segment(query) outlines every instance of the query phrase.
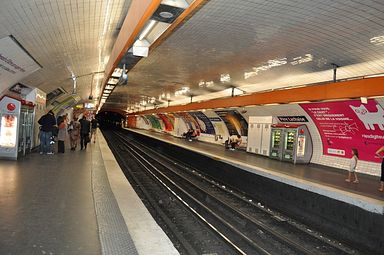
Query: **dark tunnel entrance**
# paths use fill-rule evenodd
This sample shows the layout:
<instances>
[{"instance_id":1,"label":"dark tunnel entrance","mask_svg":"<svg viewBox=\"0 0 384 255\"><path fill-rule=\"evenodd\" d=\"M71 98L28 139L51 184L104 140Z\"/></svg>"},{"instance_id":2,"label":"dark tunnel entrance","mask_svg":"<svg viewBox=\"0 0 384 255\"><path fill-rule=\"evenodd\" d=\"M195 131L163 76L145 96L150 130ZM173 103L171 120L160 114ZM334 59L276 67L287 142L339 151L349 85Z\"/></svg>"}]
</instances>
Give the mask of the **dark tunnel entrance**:
<instances>
[{"instance_id":1,"label":"dark tunnel entrance","mask_svg":"<svg viewBox=\"0 0 384 255\"><path fill-rule=\"evenodd\" d=\"M125 116L122 115L116 112L108 111L105 111L101 112L96 115L96 119L98 120L99 126L102 129L118 129L122 128L125 121Z\"/></svg>"}]
</instances>

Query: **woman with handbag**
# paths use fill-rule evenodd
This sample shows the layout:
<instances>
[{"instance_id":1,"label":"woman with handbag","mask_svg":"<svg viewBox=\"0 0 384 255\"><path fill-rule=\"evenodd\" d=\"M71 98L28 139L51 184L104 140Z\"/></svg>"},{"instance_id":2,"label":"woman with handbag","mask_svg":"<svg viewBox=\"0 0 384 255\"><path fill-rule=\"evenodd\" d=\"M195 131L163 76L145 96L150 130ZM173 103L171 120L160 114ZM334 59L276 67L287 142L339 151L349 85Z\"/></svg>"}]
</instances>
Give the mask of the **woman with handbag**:
<instances>
[{"instance_id":1,"label":"woman with handbag","mask_svg":"<svg viewBox=\"0 0 384 255\"><path fill-rule=\"evenodd\" d=\"M65 146L64 142L66 137L67 128L67 124L65 119L63 115L62 117L57 124L58 124L58 137L57 135L58 141L58 153L64 153L65 151Z\"/></svg>"}]
</instances>

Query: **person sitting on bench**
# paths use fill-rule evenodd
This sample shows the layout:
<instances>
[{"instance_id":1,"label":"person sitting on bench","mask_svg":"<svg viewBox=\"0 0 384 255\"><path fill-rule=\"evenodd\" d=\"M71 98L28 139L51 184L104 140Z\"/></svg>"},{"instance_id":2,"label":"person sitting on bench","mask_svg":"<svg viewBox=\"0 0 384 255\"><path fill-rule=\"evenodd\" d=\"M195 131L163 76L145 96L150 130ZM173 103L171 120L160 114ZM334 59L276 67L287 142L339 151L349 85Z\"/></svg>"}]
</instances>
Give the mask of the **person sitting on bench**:
<instances>
[{"instance_id":1,"label":"person sitting on bench","mask_svg":"<svg viewBox=\"0 0 384 255\"><path fill-rule=\"evenodd\" d=\"M185 136L188 141L192 141L192 138L195 137L196 137L195 131L191 128L185 133Z\"/></svg>"}]
</instances>

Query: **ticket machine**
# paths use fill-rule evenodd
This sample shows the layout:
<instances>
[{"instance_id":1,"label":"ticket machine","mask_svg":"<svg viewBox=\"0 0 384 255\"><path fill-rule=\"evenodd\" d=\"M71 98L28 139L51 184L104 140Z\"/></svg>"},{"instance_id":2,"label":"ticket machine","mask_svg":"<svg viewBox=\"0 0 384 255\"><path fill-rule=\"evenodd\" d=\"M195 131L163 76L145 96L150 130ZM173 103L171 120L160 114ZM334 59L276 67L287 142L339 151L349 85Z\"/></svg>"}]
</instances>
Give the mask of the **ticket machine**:
<instances>
[{"instance_id":1,"label":"ticket machine","mask_svg":"<svg viewBox=\"0 0 384 255\"><path fill-rule=\"evenodd\" d=\"M271 136L270 155L269 153L270 158L272 158L282 160L283 143L282 141L283 131L283 127L279 127L276 125L272 125L271 132Z\"/></svg>"},{"instance_id":2,"label":"ticket machine","mask_svg":"<svg viewBox=\"0 0 384 255\"><path fill-rule=\"evenodd\" d=\"M0 101L0 158L3 158L16 160L20 156L24 155L31 150L33 135L34 109L33 104L29 104L24 101L5 96Z\"/></svg>"},{"instance_id":3,"label":"ticket machine","mask_svg":"<svg viewBox=\"0 0 384 255\"><path fill-rule=\"evenodd\" d=\"M273 124L271 132L271 145L270 158L272 158L295 163L309 163L312 156L313 150L312 142L310 134L308 129L306 125L298 125L292 124L288 125L282 124Z\"/></svg>"}]
</instances>

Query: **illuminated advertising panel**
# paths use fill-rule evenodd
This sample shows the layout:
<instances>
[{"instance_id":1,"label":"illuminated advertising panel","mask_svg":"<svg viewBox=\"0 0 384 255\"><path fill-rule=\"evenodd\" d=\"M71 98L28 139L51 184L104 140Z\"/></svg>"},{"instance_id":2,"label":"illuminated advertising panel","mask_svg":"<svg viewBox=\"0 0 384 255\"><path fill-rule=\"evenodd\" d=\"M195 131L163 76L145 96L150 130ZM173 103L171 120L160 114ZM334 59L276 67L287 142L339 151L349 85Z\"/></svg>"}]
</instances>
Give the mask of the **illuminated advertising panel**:
<instances>
[{"instance_id":1,"label":"illuminated advertising panel","mask_svg":"<svg viewBox=\"0 0 384 255\"><path fill-rule=\"evenodd\" d=\"M12 148L16 147L17 131L17 116L9 114L1 116L0 131L0 145L1 147Z\"/></svg>"},{"instance_id":2,"label":"illuminated advertising panel","mask_svg":"<svg viewBox=\"0 0 384 255\"><path fill-rule=\"evenodd\" d=\"M375 100L371 99L366 104L362 104L360 100L354 100L331 102L302 104L300 105L308 114L312 119L316 126L321 136L323 147L323 154L347 158L352 158L352 148L359 150L359 159L367 161L378 162L382 160L374 156L377 149L384 145L384 109Z\"/></svg>"}]
</instances>

